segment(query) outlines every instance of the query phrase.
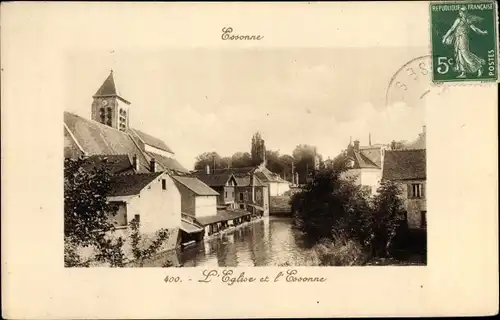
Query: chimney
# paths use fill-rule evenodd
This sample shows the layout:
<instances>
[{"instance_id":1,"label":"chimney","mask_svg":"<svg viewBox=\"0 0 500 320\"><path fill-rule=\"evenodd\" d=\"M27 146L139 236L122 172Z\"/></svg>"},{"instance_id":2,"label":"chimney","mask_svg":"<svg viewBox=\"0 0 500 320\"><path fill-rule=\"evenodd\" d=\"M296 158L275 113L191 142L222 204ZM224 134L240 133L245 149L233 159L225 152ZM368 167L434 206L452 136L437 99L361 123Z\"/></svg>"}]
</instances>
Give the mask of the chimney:
<instances>
[{"instance_id":1,"label":"chimney","mask_svg":"<svg viewBox=\"0 0 500 320\"><path fill-rule=\"evenodd\" d=\"M359 149L360 144L359 140L355 140L354 143L354 150L358 152L359 152L360 148Z\"/></svg>"},{"instance_id":2,"label":"chimney","mask_svg":"<svg viewBox=\"0 0 500 320\"><path fill-rule=\"evenodd\" d=\"M369 133L369 146L373 145L372 144L371 139L371 133Z\"/></svg>"},{"instance_id":3,"label":"chimney","mask_svg":"<svg viewBox=\"0 0 500 320\"><path fill-rule=\"evenodd\" d=\"M210 166L208 163L206 166L206 174L209 175L210 173Z\"/></svg>"},{"instance_id":4,"label":"chimney","mask_svg":"<svg viewBox=\"0 0 500 320\"><path fill-rule=\"evenodd\" d=\"M424 134L425 136L426 132L426 126L425 124L422 128L422 134Z\"/></svg>"},{"instance_id":5,"label":"chimney","mask_svg":"<svg viewBox=\"0 0 500 320\"><path fill-rule=\"evenodd\" d=\"M156 160L153 158L151 158L150 163L150 171L152 172L156 172Z\"/></svg>"},{"instance_id":6,"label":"chimney","mask_svg":"<svg viewBox=\"0 0 500 320\"><path fill-rule=\"evenodd\" d=\"M139 169L139 161L136 154L134 154L133 157L133 166L136 171L140 170Z\"/></svg>"}]
</instances>

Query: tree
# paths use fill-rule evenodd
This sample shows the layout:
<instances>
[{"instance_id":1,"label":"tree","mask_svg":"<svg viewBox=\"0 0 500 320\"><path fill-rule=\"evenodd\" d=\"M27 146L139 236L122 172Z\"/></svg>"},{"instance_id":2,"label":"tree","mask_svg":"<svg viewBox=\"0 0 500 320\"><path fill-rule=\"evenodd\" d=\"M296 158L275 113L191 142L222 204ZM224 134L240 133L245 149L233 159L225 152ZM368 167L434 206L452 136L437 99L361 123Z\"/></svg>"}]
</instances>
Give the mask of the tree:
<instances>
[{"instance_id":1,"label":"tree","mask_svg":"<svg viewBox=\"0 0 500 320\"><path fill-rule=\"evenodd\" d=\"M83 261L77 252L79 247L94 247L98 250L97 258L101 261L109 261L114 267L123 265L119 260L122 240L113 241L106 239L105 234L114 230L114 227L110 220L110 216L116 215L116 211L109 204L106 197L110 189L110 175L108 166L102 166L98 168L84 169L85 159L81 158L76 160L65 159L64 166L64 229L65 251L65 265L70 266L88 266L89 261Z\"/></svg>"},{"instance_id":2,"label":"tree","mask_svg":"<svg viewBox=\"0 0 500 320\"><path fill-rule=\"evenodd\" d=\"M265 146L265 142L262 138L259 132L257 132L253 135L251 145L251 153L252 165L260 165L265 159L265 155L266 151Z\"/></svg>"},{"instance_id":3,"label":"tree","mask_svg":"<svg viewBox=\"0 0 500 320\"><path fill-rule=\"evenodd\" d=\"M230 157L222 157L220 161L220 167L223 168L231 168L232 166L232 158Z\"/></svg>"},{"instance_id":4,"label":"tree","mask_svg":"<svg viewBox=\"0 0 500 320\"><path fill-rule=\"evenodd\" d=\"M232 155L231 159L232 167L235 168L240 168L252 166L252 161L250 153L246 152L245 153L241 152L238 152Z\"/></svg>"},{"instance_id":5,"label":"tree","mask_svg":"<svg viewBox=\"0 0 500 320\"><path fill-rule=\"evenodd\" d=\"M315 170L316 156L320 156L317 153L316 147L310 145L304 144L300 144L293 151L292 155L295 160L295 171L299 173L299 182L303 184L307 182L307 177Z\"/></svg>"},{"instance_id":6,"label":"tree","mask_svg":"<svg viewBox=\"0 0 500 320\"><path fill-rule=\"evenodd\" d=\"M390 256L393 243L398 230L403 231L401 227L404 227L405 215L404 202L401 196L401 188L397 183L387 180L383 180L381 183L373 200L373 213L371 216L371 228L373 236L370 244L373 250L375 256Z\"/></svg>"},{"instance_id":7,"label":"tree","mask_svg":"<svg viewBox=\"0 0 500 320\"><path fill-rule=\"evenodd\" d=\"M223 165L222 160L219 154L218 153L213 151L214 152L205 152L201 154L196 157L196 161L194 167L197 170L204 170L208 164L210 168L217 169L223 168Z\"/></svg>"}]
</instances>

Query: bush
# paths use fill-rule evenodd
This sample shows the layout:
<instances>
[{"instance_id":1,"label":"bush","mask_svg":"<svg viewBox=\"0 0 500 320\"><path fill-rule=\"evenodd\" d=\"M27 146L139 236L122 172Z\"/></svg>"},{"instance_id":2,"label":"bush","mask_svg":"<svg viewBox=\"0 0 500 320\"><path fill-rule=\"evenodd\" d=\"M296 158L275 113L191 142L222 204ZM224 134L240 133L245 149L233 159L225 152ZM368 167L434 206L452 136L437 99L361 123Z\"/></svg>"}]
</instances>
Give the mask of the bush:
<instances>
[{"instance_id":1,"label":"bush","mask_svg":"<svg viewBox=\"0 0 500 320\"><path fill-rule=\"evenodd\" d=\"M349 177L344 174L346 170L344 163L345 159L339 158L333 165L316 173L312 181L305 186L302 191L294 195L291 200L294 216L294 226L305 234L307 238L317 244L316 249L319 254L320 263L326 265L347 265L359 263L362 256L367 254L373 257L384 257L391 256L395 238L400 226L404 220L404 208L398 184L383 180L375 196L371 197L365 188L355 183L355 177Z\"/></svg>"}]
</instances>

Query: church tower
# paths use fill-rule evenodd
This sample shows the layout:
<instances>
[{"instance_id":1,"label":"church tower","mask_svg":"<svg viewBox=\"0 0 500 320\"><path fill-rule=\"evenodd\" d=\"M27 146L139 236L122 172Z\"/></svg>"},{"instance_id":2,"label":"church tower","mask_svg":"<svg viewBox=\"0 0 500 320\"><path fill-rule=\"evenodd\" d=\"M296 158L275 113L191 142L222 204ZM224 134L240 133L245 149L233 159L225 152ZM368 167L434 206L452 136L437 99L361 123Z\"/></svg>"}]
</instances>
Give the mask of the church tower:
<instances>
[{"instance_id":1,"label":"church tower","mask_svg":"<svg viewBox=\"0 0 500 320\"><path fill-rule=\"evenodd\" d=\"M125 132L129 127L129 112L130 102L120 96L117 92L113 75L113 71L112 69L109 75L93 97L91 116L93 120Z\"/></svg>"}]
</instances>

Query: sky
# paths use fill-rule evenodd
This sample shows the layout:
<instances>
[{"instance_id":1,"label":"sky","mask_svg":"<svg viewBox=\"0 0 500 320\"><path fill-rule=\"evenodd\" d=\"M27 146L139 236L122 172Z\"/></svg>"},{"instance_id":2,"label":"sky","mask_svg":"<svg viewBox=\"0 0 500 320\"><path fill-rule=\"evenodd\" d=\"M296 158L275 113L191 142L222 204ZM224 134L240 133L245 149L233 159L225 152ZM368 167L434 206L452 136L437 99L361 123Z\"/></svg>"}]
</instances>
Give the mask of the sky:
<instances>
[{"instance_id":1,"label":"sky","mask_svg":"<svg viewBox=\"0 0 500 320\"><path fill-rule=\"evenodd\" d=\"M315 145L323 158L334 157L349 143L350 138L360 140L361 145L368 144L368 134L372 136L372 143L389 143L393 140L414 140L425 124L424 105L416 99L404 101L393 100L386 104L385 96L391 78L402 65L422 52L426 52L426 48L371 47L313 48L200 48L176 48L148 51L74 51L67 56L66 110L90 119L92 97L113 68L118 93L130 102L130 126L162 139L173 149L178 160L189 169L193 167L196 156L202 152L215 151L222 156L230 156L236 152L249 152L252 134L259 130L266 143L267 149L278 150L282 154L290 154L298 144Z\"/></svg>"}]
</instances>

